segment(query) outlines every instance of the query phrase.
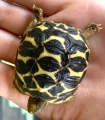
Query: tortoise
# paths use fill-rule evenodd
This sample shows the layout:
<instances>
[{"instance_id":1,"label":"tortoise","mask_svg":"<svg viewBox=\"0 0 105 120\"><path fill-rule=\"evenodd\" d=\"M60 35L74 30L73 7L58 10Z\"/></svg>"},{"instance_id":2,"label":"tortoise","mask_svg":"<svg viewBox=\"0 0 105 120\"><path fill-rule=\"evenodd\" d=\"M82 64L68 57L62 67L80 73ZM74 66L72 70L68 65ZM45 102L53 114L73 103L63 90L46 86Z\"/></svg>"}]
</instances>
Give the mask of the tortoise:
<instances>
[{"instance_id":1,"label":"tortoise","mask_svg":"<svg viewBox=\"0 0 105 120\"><path fill-rule=\"evenodd\" d=\"M89 44L86 38L95 32L99 32L102 28L99 26L102 24L89 23L84 31L82 31L79 29L74 28L73 26L63 22L43 20L43 13L42 9L39 8L34 5L33 8L33 12L35 17L34 19L29 25L26 29L23 35L22 41L21 41L17 51L17 53L15 61L15 79L13 82L13 86L21 93L25 95L29 96L28 104L27 106L28 112L32 114L37 112L41 110L49 103L59 104L60 103L72 100L84 77L85 73L86 73L88 64L90 51L89 46Z\"/></svg>"}]
</instances>

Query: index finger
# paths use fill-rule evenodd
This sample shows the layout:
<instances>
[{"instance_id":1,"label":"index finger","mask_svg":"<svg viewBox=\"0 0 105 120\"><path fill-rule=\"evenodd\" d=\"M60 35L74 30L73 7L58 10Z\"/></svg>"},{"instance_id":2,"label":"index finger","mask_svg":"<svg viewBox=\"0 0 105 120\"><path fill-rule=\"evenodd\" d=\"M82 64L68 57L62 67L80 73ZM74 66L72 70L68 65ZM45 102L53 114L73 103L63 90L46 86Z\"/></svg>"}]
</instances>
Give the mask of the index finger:
<instances>
[{"instance_id":1,"label":"index finger","mask_svg":"<svg viewBox=\"0 0 105 120\"><path fill-rule=\"evenodd\" d=\"M32 10L32 7L35 3L35 6L39 7L43 9L45 15L52 15L58 12L64 8L65 8L66 5L70 4L72 0L71 1L67 0L58 0L60 1L54 0L8 0L10 1L21 5L28 8L28 9Z\"/></svg>"}]
</instances>

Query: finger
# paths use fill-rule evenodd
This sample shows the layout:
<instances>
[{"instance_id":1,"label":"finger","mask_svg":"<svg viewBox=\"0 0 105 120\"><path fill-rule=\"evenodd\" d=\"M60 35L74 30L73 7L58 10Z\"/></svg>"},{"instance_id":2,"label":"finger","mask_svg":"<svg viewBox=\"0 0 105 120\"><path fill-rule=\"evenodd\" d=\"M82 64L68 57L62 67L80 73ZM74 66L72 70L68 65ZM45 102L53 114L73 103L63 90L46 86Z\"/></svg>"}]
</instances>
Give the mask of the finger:
<instances>
[{"instance_id":1,"label":"finger","mask_svg":"<svg viewBox=\"0 0 105 120\"><path fill-rule=\"evenodd\" d=\"M2 59L10 62L13 63L15 62L15 60L17 49L19 45L20 41L20 38L6 31L2 30L0 30L0 59Z\"/></svg>"},{"instance_id":2,"label":"finger","mask_svg":"<svg viewBox=\"0 0 105 120\"><path fill-rule=\"evenodd\" d=\"M23 95L15 90L12 85L12 82L14 78L13 79L14 73L14 68L10 66L4 64L0 62L0 96L1 96L5 98L10 100L15 103L21 107L25 109L27 109L27 105L28 97L24 95Z\"/></svg>"},{"instance_id":3,"label":"finger","mask_svg":"<svg viewBox=\"0 0 105 120\"><path fill-rule=\"evenodd\" d=\"M15 34L21 35L26 28L29 23L33 18L33 16L32 12L21 7L13 5L13 4L8 3L4 1L2 1L0 0L0 28L2 28Z\"/></svg>"},{"instance_id":4,"label":"finger","mask_svg":"<svg viewBox=\"0 0 105 120\"><path fill-rule=\"evenodd\" d=\"M66 8L64 7L72 2L72 0L68 1L70 0L57 0L59 1L55 0L8 0L16 3L17 3L28 8L32 10L32 7L35 3L35 6L39 7L43 9L45 15L50 15L54 14L64 8Z\"/></svg>"},{"instance_id":5,"label":"finger","mask_svg":"<svg viewBox=\"0 0 105 120\"><path fill-rule=\"evenodd\" d=\"M83 30L85 29L88 24L92 22L100 24L101 22L103 26L104 24L105 26L104 18L105 20L105 16L103 15L102 14L104 12L101 5L99 6L96 4L98 3L91 2L91 3L90 7L88 1L86 5L85 4L85 9L84 7L85 1L80 1L82 2L77 1L79 2L75 2L70 5L69 5L64 9L53 15L46 18L46 19L55 21L59 21L67 23L72 25L77 28L79 28ZM90 9L92 9L94 6L94 12L91 12ZM97 6L100 8L101 12L98 10L97 11ZM103 16L99 19L98 19L100 15ZM84 10L82 9L83 7L84 9Z\"/></svg>"}]
</instances>

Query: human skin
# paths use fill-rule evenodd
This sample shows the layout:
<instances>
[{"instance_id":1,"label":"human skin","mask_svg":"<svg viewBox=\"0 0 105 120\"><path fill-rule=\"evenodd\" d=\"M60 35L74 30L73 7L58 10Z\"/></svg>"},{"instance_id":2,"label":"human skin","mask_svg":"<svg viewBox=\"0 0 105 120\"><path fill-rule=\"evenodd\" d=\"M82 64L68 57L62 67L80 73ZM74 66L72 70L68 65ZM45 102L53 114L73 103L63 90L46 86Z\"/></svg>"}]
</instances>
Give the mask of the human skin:
<instances>
[{"instance_id":1,"label":"human skin","mask_svg":"<svg viewBox=\"0 0 105 120\"><path fill-rule=\"evenodd\" d=\"M82 30L87 26L87 24L92 22L100 24L101 23L103 28L99 33L95 33L90 37L88 39L90 46L90 53L88 69L86 74L73 100L71 101L60 104L50 104L43 109L42 111L35 114L44 120L104 120L105 116L105 0L11 0L9 1L17 3L27 8L20 7L12 4L11 3L0 0L0 59L2 59L10 62L13 63L15 62L16 52L18 47L21 40L22 39L17 36L22 36L23 33L27 26L31 21L34 17L32 10L33 3L34 4L38 7L42 8L44 13L44 19L47 20L54 20L58 21L65 22L72 25L76 28L78 28ZM27 109L28 96L23 95L14 89L12 85L12 81L14 80L14 67L9 66L2 63L0 63L0 96L4 97L12 101L22 108Z\"/></svg>"}]
</instances>

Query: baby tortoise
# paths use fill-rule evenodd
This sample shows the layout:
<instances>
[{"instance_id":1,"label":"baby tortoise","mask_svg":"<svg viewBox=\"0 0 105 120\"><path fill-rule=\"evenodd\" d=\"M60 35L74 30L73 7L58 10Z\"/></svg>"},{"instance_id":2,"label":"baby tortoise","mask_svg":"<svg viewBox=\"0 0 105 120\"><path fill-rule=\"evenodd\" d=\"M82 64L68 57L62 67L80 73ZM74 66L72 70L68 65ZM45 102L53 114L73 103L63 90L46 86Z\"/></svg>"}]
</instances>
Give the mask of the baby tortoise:
<instances>
[{"instance_id":1,"label":"baby tortoise","mask_svg":"<svg viewBox=\"0 0 105 120\"><path fill-rule=\"evenodd\" d=\"M95 32L99 32L102 28L100 28L100 24L91 23L89 24L88 25L84 31L79 30L68 24L62 22L54 21L47 21L43 20L43 14L42 9L38 8L34 6L33 8L33 12L35 16L35 18L29 25L25 31L24 34L23 38L21 42L17 51L17 54L15 62L15 79L13 82L14 87L22 94L30 96L28 102L28 112L31 113L35 113L39 111L45 107L48 103L52 103L57 104L64 102L69 101L73 98L86 72L88 63L90 50L89 49L89 45L86 38Z\"/></svg>"}]
</instances>

